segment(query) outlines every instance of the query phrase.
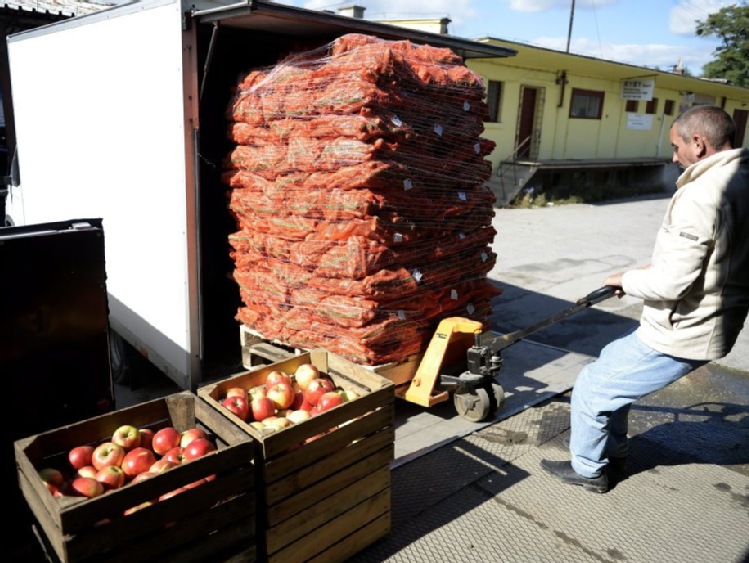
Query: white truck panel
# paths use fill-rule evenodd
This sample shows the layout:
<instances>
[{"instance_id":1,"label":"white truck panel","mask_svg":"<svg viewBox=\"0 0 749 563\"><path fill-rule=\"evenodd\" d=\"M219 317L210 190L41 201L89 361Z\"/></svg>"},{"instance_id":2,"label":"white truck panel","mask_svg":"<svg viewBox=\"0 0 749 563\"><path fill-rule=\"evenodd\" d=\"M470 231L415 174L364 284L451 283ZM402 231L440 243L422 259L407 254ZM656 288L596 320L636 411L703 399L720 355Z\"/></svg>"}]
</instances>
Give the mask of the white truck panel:
<instances>
[{"instance_id":1,"label":"white truck panel","mask_svg":"<svg viewBox=\"0 0 749 563\"><path fill-rule=\"evenodd\" d=\"M187 189L181 10L180 1L130 7L66 22L67 26L47 34L41 29L11 38L9 48L22 186L12 189L9 211L17 225L84 217L101 217L105 233L107 282L113 327L136 339L158 335L156 348L147 354L161 368L190 378L194 323L190 282L197 278L187 252L195 219L187 216L193 191ZM24 158L44 165L24 166ZM190 381L177 382L189 389Z\"/></svg>"}]
</instances>

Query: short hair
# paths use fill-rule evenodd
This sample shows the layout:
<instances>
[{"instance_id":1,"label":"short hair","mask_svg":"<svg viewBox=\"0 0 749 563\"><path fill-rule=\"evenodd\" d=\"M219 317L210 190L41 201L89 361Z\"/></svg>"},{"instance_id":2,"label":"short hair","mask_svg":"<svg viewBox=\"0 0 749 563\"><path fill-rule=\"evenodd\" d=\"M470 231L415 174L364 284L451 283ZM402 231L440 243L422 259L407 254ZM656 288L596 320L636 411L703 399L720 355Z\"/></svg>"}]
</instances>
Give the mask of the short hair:
<instances>
[{"instance_id":1,"label":"short hair","mask_svg":"<svg viewBox=\"0 0 749 563\"><path fill-rule=\"evenodd\" d=\"M733 148L736 132L736 124L729 114L719 107L714 105L696 105L687 109L676 118L674 122L678 134L684 141L688 141L694 133L702 136L715 148L721 148L727 144Z\"/></svg>"}]
</instances>

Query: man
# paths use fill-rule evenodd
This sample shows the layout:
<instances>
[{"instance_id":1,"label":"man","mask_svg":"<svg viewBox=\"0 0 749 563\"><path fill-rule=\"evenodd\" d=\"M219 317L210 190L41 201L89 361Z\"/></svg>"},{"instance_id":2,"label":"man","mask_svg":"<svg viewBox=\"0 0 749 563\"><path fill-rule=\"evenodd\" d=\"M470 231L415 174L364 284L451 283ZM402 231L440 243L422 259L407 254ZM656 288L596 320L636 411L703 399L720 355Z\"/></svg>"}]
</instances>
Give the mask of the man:
<instances>
[{"instance_id":1,"label":"man","mask_svg":"<svg viewBox=\"0 0 749 563\"><path fill-rule=\"evenodd\" d=\"M678 116L669 132L674 151L673 161L683 169L656 239L650 266L610 275L603 284L619 288L617 295L628 294L643 300L643 311L637 328L604 347L598 359L585 367L575 381L571 398L570 461L541 460L542 467L566 483L580 485L591 491L602 493L609 489L607 469L623 468L627 453L628 414L631 404L647 394L659 390L708 362L725 356L730 352L745 321L749 307L749 149L733 149L736 125L728 114L717 106L694 106Z\"/></svg>"}]
</instances>

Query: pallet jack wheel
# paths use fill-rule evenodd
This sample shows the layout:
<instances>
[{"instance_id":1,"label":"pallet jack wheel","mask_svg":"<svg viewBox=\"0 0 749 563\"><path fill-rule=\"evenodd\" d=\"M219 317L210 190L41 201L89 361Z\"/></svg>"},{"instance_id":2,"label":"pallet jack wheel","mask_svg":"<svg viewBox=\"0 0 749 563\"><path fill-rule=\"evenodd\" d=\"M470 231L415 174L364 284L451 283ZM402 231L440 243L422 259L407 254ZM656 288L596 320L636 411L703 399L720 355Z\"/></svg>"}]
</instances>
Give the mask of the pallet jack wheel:
<instances>
[{"instance_id":1,"label":"pallet jack wheel","mask_svg":"<svg viewBox=\"0 0 749 563\"><path fill-rule=\"evenodd\" d=\"M494 411L497 411L502 408L505 400L505 395L503 387L497 383L492 383L491 385L492 393L494 401Z\"/></svg>"},{"instance_id":2,"label":"pallet jack wheel","mask_svg":"<svg viewBox=\"0 0 749 563\"><path fill-rule=\"evenodd\" d=\"M453 398L456 410L460 416L472 422L480 422L486 419L491 412L492 402L486 388L478 387L471 390L467 389L463 391L455 391Z\"/></svg>"}]
</instances>

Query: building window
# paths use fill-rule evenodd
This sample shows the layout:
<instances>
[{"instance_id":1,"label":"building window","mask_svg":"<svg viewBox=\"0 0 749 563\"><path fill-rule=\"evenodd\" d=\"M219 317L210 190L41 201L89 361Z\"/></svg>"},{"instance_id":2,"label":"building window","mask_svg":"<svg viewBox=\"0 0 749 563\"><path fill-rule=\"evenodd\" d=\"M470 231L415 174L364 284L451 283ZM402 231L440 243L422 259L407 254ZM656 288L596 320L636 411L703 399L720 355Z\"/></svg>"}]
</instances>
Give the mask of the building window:
<instances>
[{"instance_id":1,"label":"building window","mask_svg":"<svg viewBox=\"0 0 749 563\"><path fill-rule=\"evenodd\" d=\"M497 123L501 123L501 114L502 86L502 82L488 80L487 102L489 115L488 118L488 122Z\"/></svg>"},{"instance_id":2,"label":"building window","mask_svg":"<svg viewBox=\"0 0 749 563\"><path fill-rule=\"evenodd\" d=\"M646 106L646 114L651 114L651 115L656 113L658 105L658 98L653 97L650 101L647 101Z\"/></svg>"},{"instance_id":3,"label":"building window","mask_svg":"<svg viewBox=\"0 0 749 563\"><path fill-rule=\"evenodd\" d=\"M569 118L590 119L601 119L604 96L604 92L585 90L573 88L571 98Z\"/></svg>"},{"instance_id":4,"label":"building window","mask_svg":"<svg viewBox=\"0 0 749 563\"><path fill-rule=\"evenodd\" d=\"M675 102L672 100L666 100L664 103L664 114L667 115L673 115Z\"/></svg>"},{"instance_id":5,"label":"building window","mask_svg":"<svg viewBox=\"0 0 749 563\"><path fill-rule=\"evenodd\" d=\"M625 108L626 113L636 113L638 112L639 102L636 100L627 100Z\"/></svg>"}]
</instances>

